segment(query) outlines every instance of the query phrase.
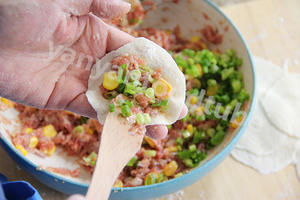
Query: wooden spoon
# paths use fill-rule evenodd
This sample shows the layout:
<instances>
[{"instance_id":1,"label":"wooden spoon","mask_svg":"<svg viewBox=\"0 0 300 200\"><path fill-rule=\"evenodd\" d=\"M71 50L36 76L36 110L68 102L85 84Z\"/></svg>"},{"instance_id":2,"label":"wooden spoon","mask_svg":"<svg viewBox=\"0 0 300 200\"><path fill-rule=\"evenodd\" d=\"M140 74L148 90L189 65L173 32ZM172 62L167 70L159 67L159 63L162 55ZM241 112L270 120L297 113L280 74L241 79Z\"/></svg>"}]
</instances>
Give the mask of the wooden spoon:
<instances>
[{"instance_id":1,"label":"wooden spoon","mask_svg":"<svg viewBox=\"0 0 300 200\"><path fill-rule=\"evenodd\" d=\"M131 127L125 119L115 113L109 113L106 119L103 129L101 137L101 141L97 160L95 169L92 180L88 192L86 196L87 200L108 200L113 184L122 170L131 159L136 153L140 149L144 135L139 133L133 134L128 133Z\"/></svg>"}]
</instances>

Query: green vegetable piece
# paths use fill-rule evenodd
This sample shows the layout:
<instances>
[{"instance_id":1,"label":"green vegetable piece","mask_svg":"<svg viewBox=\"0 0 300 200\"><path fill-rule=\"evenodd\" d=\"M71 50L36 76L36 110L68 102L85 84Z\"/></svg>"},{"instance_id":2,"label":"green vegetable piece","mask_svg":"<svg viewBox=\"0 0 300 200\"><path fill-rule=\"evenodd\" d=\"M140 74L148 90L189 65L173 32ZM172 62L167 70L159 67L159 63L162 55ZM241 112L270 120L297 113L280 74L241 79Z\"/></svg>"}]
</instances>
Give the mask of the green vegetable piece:
<instances>
[{"instance_id":1,"label":"green vegetable piece","mask_svg":"<svg viewBox=\"0 0 300 200\"><path fill-rule=\"evenodd\" d=\"M156 183L158 176L155 172L151 172L153 173L149 173L145 178L145 185L151 185Z\"/></svg>"},{"instance_id":2,"label":"green vegetable piece","mask_svg":"<svg viewBox=\"0 0 300 200\"><path fill-rule=\"evenodd\" d=\"M194 144L198 144L199 142L205 138L205 132L202 130L195 132L194 136L193 137L193 142Z\"/></svg>"},{"instance_id":3,"label":"green vegetable piece","mask_svg":"<svg viewBox=\"0 0 300 200\"><path fill-rule=\"evenodd\" d=\"M177 178L183 176L183 173L181 172L176 174L175 174L174 178Z\"/></svg>"},{"instance_id":4,"label":"green vegetable piece","mask_svg":"<svg viewBox=\"0 0 300 200\"><path fill-rule=\"evenodd\" d=\"M229 76L233 74L234 70L234 68L233 67L226 69L222 70L221 74L221 78L222 80L226 80Z\"/></svg>"},{"instance_id":5,"label":"green vegetable piece","mask_svg":"<svg viewBox=\"0 0 300 200\"><path fill-rule=\"evenodd\" d=\"M151 105L153 107L161 107L161 108L163 111L167 109L168 107L168 101L169 103L168 99L164 99L166 100L162 100L158 102Z\"/></svg>"},{"instance_id":6,"label":"green vegetable piece","mask_svg":"<svg viewBox=\"0 0 300 200\"><path fill-rule=\"evenodd\" d=\"M244 89L242 89L238 95L238 98L237 98L239 102L243 103L247 101L248 99L249 101L250 96L246 90Z\"/></svg>"},{"instance_id":7,"label":"green vegetable piece","mask_svg":"<svg viewBox=\"0 0 300 200\"><path fill-rule=\"evenodd\" d=\"M185 149L186 150L183 150L179 152L178 151L178 155L179 159L184 160L191 157L191 152L190 151Z\"/></svg>"},{"instance_id":8,"label":"green vegetable piece","mask_svg":"<svg viewBox=\"0 0 300 200\"><path fill-rule=\"evenodd\" d=\"M234 93L236 93L240 92L240 91L242 88L242 84L240 80L232 80L231 83L232 88Z\"/></svg>"},{"instance_id":9,"label":"green vegetable piece","mask_svg":"<svg viewBox=\"0 0 300 200\"><path fill-rule=\"evenodd\" d=\"M146 150L144 153L145 156L151 157L155 157L156 155L156 151L154 150Z\"/></svg>"},{"instance_id":10,"label":"green vegetable piece","mask_svg":"<svg viewBox=\"0 0 300 200\"><path fill-rule=\"evenodd\" d=\"M215 136L212 137L210 141L210 144L214 146L215 146L221 143L223 140L225 136L225 132L223 131L218 131Z\"/></svg>"},{"instance_id":11,"label":"green vegetable piece","mask_svg":"<svg viewBox=\"0 0 300 200\"><path fill-rule=\"evenodd\" d=\"M158 183L163 182L166 177L161 173L159 175L158 173L157 182Z\"/></svg>"},{"instance_id":12,"label":"green vegetable piece","mask_svg":"<svg viewBox=\"0 0 300 200\"><path fill-rule=\"evenodd\" d=\"M118 75L117 80L119 84L123 83L124 79L123 81L123 76L124 70L121 66L118 70Z\"/></svg>"},{"instance_id":13,"label":"green vegetable piece","mask_svg":"<svg viewBox=\"0 0 300 200\"><path fill-rule=\"evenodd\" d=\"M132 70L129 74L130 79L134 81L135 80L139 80L141 76L141 74L140 70L135 69L137 70Z\"/></svg>"},{"instance_id":14,"label":"green vegetable piece","mask_svg":"<svg viewBox=\"0 0 300 200\"><path fill-rule=\"evenodd\" d=\"M193 144L189 146L189 150L192 152L196 151L197 149L196 145L194 144Z\"/></svg>"},{"instance_id":15,"label":"green vegetable piece","mask_svg":"<svg viewBox=\"0 0 300 200\"><path fill-rule=\"evenodd\" d=\"M200 115L196 116L196 118L197 121L202 121L206 120L206 116L204 115Z\"/></svg>"},{"instance_id":16,"label":"green vegetable piece","mask_svg":"<svg viewBox=\"0 0 300 200\"><path fill-rule=\"evenodd\" d=\"M132 115L132 113L130 107L127 105L125 104L121 106L121 113L123 117L128 117Z\"/></svg>"},{"instance_id":17,"label":"green vegetable piece","mask_svg":"<svg viewBox=\"0 0 300 200\"><path fill-rule=\"evenodd\" d=\"M146 125L150 123L151 123L152 120L149 114L148 113L144 113L143 115L144 119L144 124Z\"/></svg>"},{"instance_id":18,"label":"green vegetable piece","mask_svg":"<svg viewBox=\"0 0 300 200\"><path fill-rule=\"evenodd\" d=\"M214 136L216 132L214 128L210 128L206 130L206 132L207 136L212 137Z\"/></svg>"},{"instance_id":19,"label":"green vegetable piece","mask_svg":"<svg viewBox=\"0 0 300 200\"><path fill-rule=\"evenodd\" d=\"M129 95L135 95L136 93L136 87L132 84L134 83L127 83L125 86L124 94Z\"/></svg>"},{"instance_id":20,"label":"green vegetable piece","mask_svg":"<svg viewBox=\"0 0 300 200\"><path fill-rule=\"evenodd\" d=\"M191 58L192 57L194 57L196 53L195 52L194 50L190 49L184 49L182 52L182 54L187 56Z\"/></svg>"},{"instance_id":21,"label":"green vegetable piece","mask_svg":"<svg viewBox=\"0 0 300 200\"><path fill-rule=\"evenodd\" d=\"M119 85L117 89L118 92L120 93L124 93L124 91L126 86L127 85L123 83Z\"/></svg>"},{"instance_id":22,"label":"green vegetable piece","mask_svg":"<svg viewBox=\"0 0 300 200\"><path fill-rule=\"evenodd\" d=\"M182 134L185 139L191 137L191 133L189 131L185 130L182 132Z\"/></svg>"},{"instance_id":23,"label":"green vegetable piece","mask_svg":"<svg viewBox=\"0 0 300 200\"><path fill-rule=\"evenodd\" d=\"M194 163L193 163L192 159L185 159L184 161L183 159L183 163L186 164L184 165L190 168L193 168L194 167Z\"/></svg>"},{"instance_id":24,"label":"green vegetable piece","mask_svg":"<svg viewBox=\"0 0 300 200\"><path fill-rule=\"evenodd\" d=\"M114 112L115 111L115 107L114 103L110 103L109 106L109 112Z\"/></svg>"},{"instance_id":25,"label":"green vegetable piece","mask_svg":"<svg viewBox=\"0 0 300 200\"><path fill-rule=\"evenodd\" d=\"M81 124L86 124L89 118L82 116L81 115L80 120Z\"/></svg>"},{"instance_id":26,"label":"green vegetable piece","mask_svg":"<svg viewBox=\"0 0 300 200\"><path fill-rule=\"evenodd\" d=\"M72 134L77 137L84 133L84 127L80 125L76 126L72 131Z\"/></svg>"},{"instance_id":27,"label":"green vegetable piece","mask_svg":"<svg viewBox=\"0 0 300 200\"><path fill-rule=\"evenodd\" d=\"M154 98L154 95L155 93L153 88L147 88L145 92L145 95L150 98Z\"/></svg>"},{"instance_id":28,"label":"green vegetable piece","mask_svg":"<svg viewBox=\"0 0 300 200\"><path fill-rule=\"evenodd\" d=\"M217 81L213 79L209 79L207 82L207 84L209 87L213 87L217 86Z\"/></svg>"},{"instance_id":29,"label":"green vegetable piece","mask_svg":"<svg viewBox=\"0 0 300 200\"><path fill-rule=\"evenodd\" d=\"M136 116L136 120L137 124L141 125L145 124L144 115L142 113L138 113Z\"/></svg>"},{"instance_id":30,"label":"green vegetable piece","mask_svg":"<svg viewBox=\"0 0 300 200\"><path fill-rule=\"evenodd\" d=\"M181 137L177 137L179 138L176 138L176 144L180 146L182 146L184 142L184 141Z\"/></svg>"},{"instance_id":31,"label":"green vegetable piece","mask_svg":"<svg viewBox=\"0 0 300 200\"><path fill-rule=\"evenodd\" d=\"M126 166L130 167L134 166L138 159L135 155L127 164Z\"/></svg>"}]
</instances>

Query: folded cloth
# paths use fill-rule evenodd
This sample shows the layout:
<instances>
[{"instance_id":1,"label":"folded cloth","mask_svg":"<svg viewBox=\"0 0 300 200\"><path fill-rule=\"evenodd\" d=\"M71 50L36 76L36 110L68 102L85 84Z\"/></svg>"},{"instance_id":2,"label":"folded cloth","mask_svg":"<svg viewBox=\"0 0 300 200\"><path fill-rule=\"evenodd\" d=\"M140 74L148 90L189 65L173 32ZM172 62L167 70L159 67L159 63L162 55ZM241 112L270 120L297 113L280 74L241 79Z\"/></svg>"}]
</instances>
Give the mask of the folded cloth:
<instances>
[{"instance_id":1,"label":"folded cloth","mask_svg":"<svg viewBox=\"0 0 300 200\"><path fill-rule=\"evenodd\" d=\"M42 200L37 190L28 183L24 181L20 181L10 182L7 181L6 177L1 174L0 175L0 200Z\"/></svg>"}]
</instances>

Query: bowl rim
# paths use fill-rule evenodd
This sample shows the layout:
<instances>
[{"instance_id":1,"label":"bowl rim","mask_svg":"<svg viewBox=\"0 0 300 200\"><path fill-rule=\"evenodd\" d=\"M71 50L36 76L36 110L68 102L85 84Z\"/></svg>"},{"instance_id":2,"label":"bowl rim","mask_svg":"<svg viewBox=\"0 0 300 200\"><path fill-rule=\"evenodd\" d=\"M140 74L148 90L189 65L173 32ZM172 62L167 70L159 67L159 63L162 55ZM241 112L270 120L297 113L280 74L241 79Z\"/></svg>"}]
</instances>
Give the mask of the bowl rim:
<instances>
[{"instance_id":1,"label":"bowl rim","mask_svg":"<svg viewBox=\"0 0 300 200\"><path fill-rule=\"evenodd\" d=\"M252 73L253 81L253 89L251 103L249 107L249 111L247 116L243 123L237 132L229 142L225 145L223 149L210 159L201 165L191 170L187 173L182 176L175 178L169 180L164 182L151 185L143 186L130 187L116 188L112 188L112 192L119 192L134 191L136 192L144 190L150 190L157 187L167 184L173 184L195 174L200 172L202 168L208 167L218 160L222 159L223 152L230 151L231 146L236 143L241 136L245 130L251 117L253 113L256 96L256 71L255 69L252 55L246 41L239 30L229 17L226 16L221 9L209 0L204 0L204 2L214 8L217 12L223 16L226 20L233 28L241 39L244 46L248 55L248 60L249 58ZM66 184L70 184L79 187L88 189L89 184L84 183L80 183L49 171L41 169L34 163L30 160L26 158L8 141L4 137L0 137L0 138L14 153L18 155L21 160L29 164L32 168L39 169L39 171L47 176L57 180Z\"/></svg>"}]
</instances>

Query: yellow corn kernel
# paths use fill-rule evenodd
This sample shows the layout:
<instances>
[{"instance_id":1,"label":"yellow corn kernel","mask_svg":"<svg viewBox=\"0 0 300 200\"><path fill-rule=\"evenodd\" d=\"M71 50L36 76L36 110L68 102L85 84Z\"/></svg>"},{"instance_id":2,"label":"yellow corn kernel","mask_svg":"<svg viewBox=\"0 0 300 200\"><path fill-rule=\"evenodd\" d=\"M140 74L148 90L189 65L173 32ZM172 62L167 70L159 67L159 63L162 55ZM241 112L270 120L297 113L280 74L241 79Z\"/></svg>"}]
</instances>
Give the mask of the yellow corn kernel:
<instances>
[{"instance_id":1,"label":"yellow corn kernel","mask_svg":"<svg viewBox=\"0 0 300 200\"><path fill-rule=\"evenodd\" d=\"M203 49L207 49L207 45L204 43L201 44L201 45Z\"/></svg>"},{"instance_id":2,"label":"yellow corn kernel","mask_svg":"<svg viewBox=\"0 0 300 200\"><path fill-rule=\"evenodd\" d=\"M1 96L1 101L9 107L13 107L13 105L14 105L12 101L9 100L2 97Z\"/></svg>"},{"instance_id":3,"label":"yellow corn kernel","mask_svg":"<svg viewBox=\"0 0 300 200\"><path fill-rule=\"evenodd\" d=\"M173 33L174 32L168 29L165 31L168 35L169 35Z\"/></svg>"},{"instance_id":4,"label":"yellow corn kernel","mask_svg":"<svg viewBox=\"0 0 300 200\"><path fill-rule=\"evenodd\" d=\"M33 129L31 128L27 128L23 131L28 134L29 134L33 132Z\"/></svg>"},{"instance_id":5,"label":"yellow corn kernel","mask_svg":"<svg viewBox=\"0 0 300 200\"><path fill-rule=\"evenodd\" d=\"M119 85L117 78L117 73L114 71L109 71L111 72L107 72L104 74L103 81L103 87L108 90L112 90L116 89Z\"/></svg>"},{"instance_id":6,"label":"yellow corn kernel","mask_svg":"<svg viewBox=\"0 0 300 200\"><path fill-rule=\"evenodd\" d=\"M152 86L153 90L154 88L155 96L156 96L160 98L167 98L169 97L172 90L172 86L166 81L164 79L160 78L160 79L154 82Z\"/></svg>"},{"instance_id":7,"label":"yellow corn kernel","mask_svg":"<svg viewBox=\"0 0 300 200\"><path fill-rule=\"evenodd\" d=\"M189 80L193 79L193 76L188 74L186 74L184 75L186 80Z\"/></svg>"},{"instance_id":8,"label":"yellow corn kernel","mask_svg":"<svg viewBox=\"0 0 300 200\"><path fill-rule=\"evenodd\" d=\"M190 41L191 43L195 43L200 41L200 37L198 36L195 36L191 37Z\"/></svg>"},{"instance_id":9,"label":"yellow corn kernel","mask_svg":"<svg viewBox=\"0 0 300 200\"><path fill-rule=\"evenodd\" d=\"M178 167L178 165L176 161L172 161L164 167L163 171L164 175L169 176L170 176L174 175Z\"/></svg>"},{"instance_id":10,"label":"yellow corn kernel","mask_svg":"<svg viewBox=\"0 0 300 200\"><path fill-rule=\"evenodd\" d=\"M182 70L183 72L183 68L180 66L178 66L181 72Z\"/></svg>"},{"instance_id":11,"label":"yellow corn kernel","mask_svg":"<svg viewBox=\"0 0 300 200\"><path fill-rule=\"evenodd\" d=\"M51 138L55 137L57 135L57 131L55 130L54 126L50 124L51 125L48 125L42 128L43 134L44 132L44 136Z\"/></svg>"},{"instance_id":12,"label":"yellow corn kernel","mask_svg":"<svg viewBox=\"0 0 300 200\"><path fill-rule=\"evenodd\" d=\"M243 120L243 116L240 116L236 118L236 120L237 122L241 122Z\"/></svg>"},{"instance_id":13,"label":"yellow corn kernel","mask_svg":"<svg viewBox=\"0 0 300 200\"><path fill-rule=\"evenodd\" d=\"M231 128L236 129L239 125L239 123L235 120L230 123Z\"/></svg>"},{"instance_id":14,"label":"yellow corn kernel","mask_svg":"<svg viewBox=\"0 0 300 200\"><path fill-rule=\"evenodd\" d=\"M196 66L198 69L200 73L199 77L202 77L203 73L203 69L201 65L200 64L196 64Z\"/></svg>"},{"instance_id":15,"label":"yellow corn kernel","mask_svg":"<svg viewBox=\"0 0 300 200\"><path fill-rule=\"evenodd\" d=\"M166 150L171 153L173 152L177 152L177 150L178 150L176 146L170 146L172 147L167 147Z\"/></svg>"},{"instance_id":16,"label":"yellow corn kernel","mask_svg":"<svg viewBox=\"0 0 300 200\"><path fill-rule=\"evenodd\" d=\"M39 141L37 137L33 136L34 137L31 137L29 145L29 148L33 149L37 146Z\"/></svg>"},{"instance_id":17,"label":"yellow corn kernel","mask_svg":"<svg viewBox=\"0 0 300 200\"><path fill-rule=\"evenodd\" d=\"M217 93L219 89L219 85L215 85L217 86L209 87L207 89L207 94L208 96L212 96L216 94Z\"/></svg>"},{"instance_id":18,"label":"yellow corn kernel","mask_svg":"<svg viewBox=\"0 0 300 200\"><path fill-rule=\"evenodd\" d=\"M151 138L147 136L145 136L144 139L149 145L150 147L155 148L156 146L156 142Z\"/></svg>"},{"instance_id":19,"label":"yellow corn kernel","mask_svg":"<svg viewBox=\"0 0 300 200\"><path fill-rule=\"evenodd\" d=\"M16 145L16 149L17 149L25 156L26 156L28 152L27 151L22 145Z\"/></svg>"},{"instance_id":20,"label":"yellow corn kernel","mask_svg":"<svg viewBox=\"0 0 300 200\"><path fill-rule=\"evenodd\" d=\"M200 80L196 79L194 79L193 82L193 86L199 89L200 89L201 85L201 84Z\"/></svg>"},{"instance_id":21,"label":"yellow corn kernel","mask_svg":"<svg viewBox=\"0 0 300 200\"><path fill-rule=\"evenodd\" d=\"M198 115L202 115L205 109L203 106L198 106L200 107L197 107L195 111Z\"/></svg>"},{"instance_id":22,"label":"yellow corn kernel","mask_svg":"<svg viewBox=\"0 0 300 200\"><path fill-rule=\"evenodd\" d=\"M94 132L90 127L87 132L88 134L93 135L94 133Z\"/></svg>"},{"instance_id":23,"label":"yellow corn kernel","mask_svg":"<svg viewBox=\"0 0 300 200\"><path fill-rule=\"evenodd\" d=\"M188 124L187 127L187 131L189 131L192 135L193 131L193 126L190 124Z\"/></svg>"},{"instance_id":24,"label":"yellow corn kernel","mask_svg":"<svg viewBox=\"0 0 300 200\"><path fill-rule=\"evenodd\" d=\"M44 153L48 156L50 156L54 154L56 150L56 146L54 145L51 149L47 150L49 149L45 150L44 149Z\"/></svg>"},{"instance_id":25,"label":"yellow corn kernel","mask_svg":"<svg viewBox=\"0 0 300 200\"><path fill-rule=\"evenodd\" d=\"M119 179L117 179L114 184L113 187L115 187L119 188L123 187L123 182Z\"/></svg>"},{"instance_id":26,"label":"yellow corn kernel","mask_svg":"<svg viewBox=\"0 0 300 200\"><path fill-rule=\"evenodd\" d=\"M190 103L192 104L196 104L198 102L198 98L195 96L191 96L190 99Z\"/></svg>"}]
</instances>

